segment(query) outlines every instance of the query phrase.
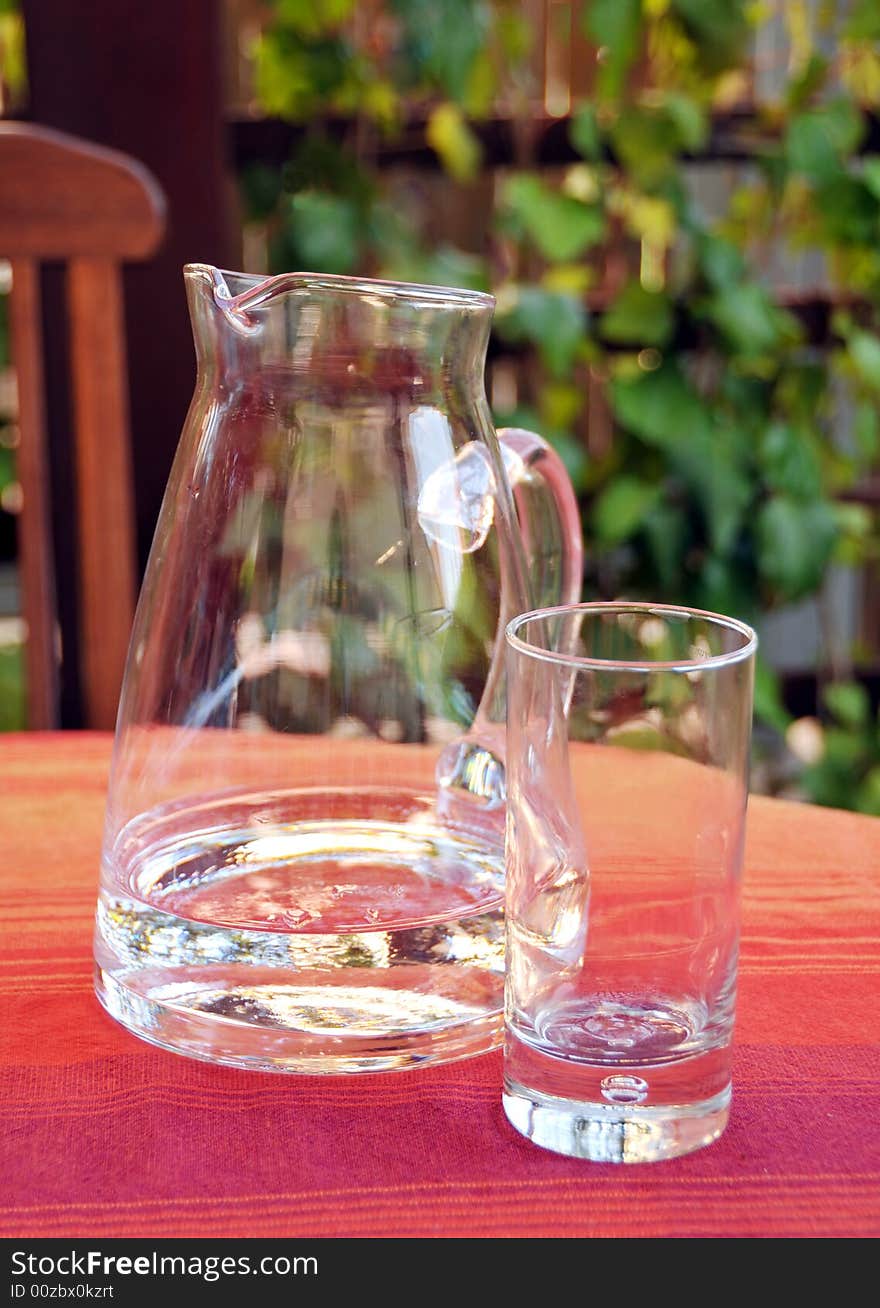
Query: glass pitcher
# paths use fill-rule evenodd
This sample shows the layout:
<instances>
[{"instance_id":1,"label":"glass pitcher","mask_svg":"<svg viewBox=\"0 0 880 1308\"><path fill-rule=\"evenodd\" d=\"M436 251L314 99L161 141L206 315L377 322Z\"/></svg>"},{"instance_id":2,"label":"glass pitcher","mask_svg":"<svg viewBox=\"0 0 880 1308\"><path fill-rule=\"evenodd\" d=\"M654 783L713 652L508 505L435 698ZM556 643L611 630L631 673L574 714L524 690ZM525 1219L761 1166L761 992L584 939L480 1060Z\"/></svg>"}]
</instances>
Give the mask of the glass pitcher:
<instances>
[{"instance_id":1,"label":"glass pitcher","mask_svg":"<svg viewBox=\"0 0 880 1308\"><path fill-rule=\"evenodd\" d=\"M491 296L460 290L306 274L261 278L192 264L184 269L199 365L195 393L166 493L136 616L121 699L107 810L96 937L97 994L109 1012L137 1035L166 1048L221 1063L267 1070L329 1072L395 1068L477 1054L499 1042L503 994L503 853L505 806L503 629L511 617L535 604L579 599L582 546L576 499L558 457L540 437L518 429L494 433L482 383L493 304Z\"/></svg>"}]
</instances>

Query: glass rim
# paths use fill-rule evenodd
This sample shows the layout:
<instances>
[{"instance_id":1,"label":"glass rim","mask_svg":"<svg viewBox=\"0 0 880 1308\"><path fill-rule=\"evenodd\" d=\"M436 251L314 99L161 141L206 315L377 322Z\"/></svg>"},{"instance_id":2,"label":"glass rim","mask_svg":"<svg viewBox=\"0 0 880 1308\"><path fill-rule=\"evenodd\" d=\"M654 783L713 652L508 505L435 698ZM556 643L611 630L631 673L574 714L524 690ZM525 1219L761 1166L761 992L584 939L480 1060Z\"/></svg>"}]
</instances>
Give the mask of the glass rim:
<instances>
[{"instance_id":1,"label":"glass rim","mask_svg":"<svg viewBox=\"0 0 880 1308\"><path fill-rule=\"evenodd\" d=\"M293 271L274 274L256 274L218 268L206 263L193 262L183 265L185 279L208 279L212 284L215 296L237 310L255 308L272 295L286 291L303 290L327 290L380 300L388 304L399 302L415 307L442 307L491 313L495 305L495 297L489 293L468 288L304 271ZM229 284L241 284L242 289L232 293Z\"/></svg>"},{"instance_id":2,"label":"glass rim","mask_svg":"<svg viewBox=\"0 0 880 1308\"><path fill-rule=\"evenodd\" d=\"M723 668L745 661L754 656L758 647L758 636L754 629L741 620L714 612L686 606L642 601L590 601L533 609L516 616L505 627L505 638L509 648L524 656L556 665L577 669L603 671L655 672L660 671L688 673ZM610 659L551 650L522 638L517 633L527 622L578 613L593 615L627 613L664 618L701 619L744 637L739 648L720 654L710 654L705 657L664 660L636 657L624 659Z\"/></svg>"}]
</instances>

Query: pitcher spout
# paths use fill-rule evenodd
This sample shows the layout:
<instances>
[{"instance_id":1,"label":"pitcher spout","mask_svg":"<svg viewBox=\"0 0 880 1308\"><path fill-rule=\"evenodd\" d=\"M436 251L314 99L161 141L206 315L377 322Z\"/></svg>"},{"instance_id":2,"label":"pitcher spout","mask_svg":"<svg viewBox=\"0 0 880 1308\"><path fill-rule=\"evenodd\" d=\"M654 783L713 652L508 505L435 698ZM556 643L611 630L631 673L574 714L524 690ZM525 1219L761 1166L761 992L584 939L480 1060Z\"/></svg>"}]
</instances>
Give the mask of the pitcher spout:
<instances>
[{"instance_id":1,"label":"pitcher spout","mask_svg":"<svg viewBox=\"0 0 880 1308\"><path fill-rule=\"evenodd\" d=\"M268 277L222 270L206 264L191 264L184 268L199 366L207 370L222 356L227 375L232 365L281 368L346 385L412 390L440 386L442 375L468 380L481 386L494 299L484 292L305 272L291 272Z\"/></svg>"}]
</instances>

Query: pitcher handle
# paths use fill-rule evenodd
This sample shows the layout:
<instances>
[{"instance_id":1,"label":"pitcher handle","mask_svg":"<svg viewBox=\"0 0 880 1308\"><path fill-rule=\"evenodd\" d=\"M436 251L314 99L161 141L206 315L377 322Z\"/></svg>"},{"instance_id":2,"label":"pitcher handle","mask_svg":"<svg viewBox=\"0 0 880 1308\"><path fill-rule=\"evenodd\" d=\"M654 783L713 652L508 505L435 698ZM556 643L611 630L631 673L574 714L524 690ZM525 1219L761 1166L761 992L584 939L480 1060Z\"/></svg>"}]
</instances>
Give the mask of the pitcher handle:
<instances>
[{"instance_id":1,"label":"pitcher handle","mask_svg":"<svg viewBox=\"0 0 880 1308\"><path fill-rule=\"evenodd\" d=\"M545 439L530 430L509 427L498 430L498 438L519 521L528 567L533 604L540 607L579 602L581 597L584 555L582 528L578 503L569 475L559 455ZM554 530L547 533L547 522L554 524Z\"/></svg>"}]
</instances>

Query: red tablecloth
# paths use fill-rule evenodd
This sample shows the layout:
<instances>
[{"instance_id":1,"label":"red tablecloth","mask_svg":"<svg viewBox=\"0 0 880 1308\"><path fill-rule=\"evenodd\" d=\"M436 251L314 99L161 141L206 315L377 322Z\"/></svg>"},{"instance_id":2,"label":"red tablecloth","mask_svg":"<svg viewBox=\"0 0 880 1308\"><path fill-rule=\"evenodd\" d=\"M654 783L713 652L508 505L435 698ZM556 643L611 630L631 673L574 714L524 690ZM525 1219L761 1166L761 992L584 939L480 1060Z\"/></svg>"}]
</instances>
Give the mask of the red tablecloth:
<instances>
[{"instance_id":1,"label":"red tablecloth","mask_svg":"<svg viewBox=\"0 0 880 1308\"><path fill-rule=\"evenodd\" d=\"M0 1236L43 1236L878 1236L880 1220L880 821L757 798L750 805L733 1110L726 1134L712 1147L670 1163L625 1167L569 1160L532 1147L509 1127L500 1108L500 1054L407 1073L341 1078L268 1076L217 1068L162 1052L133 1038L101 1011L92 993L92 923L110 741L102 735L0 736L0 828L2 1052L0 1056Z\"/></svg>"}]
</instances>

